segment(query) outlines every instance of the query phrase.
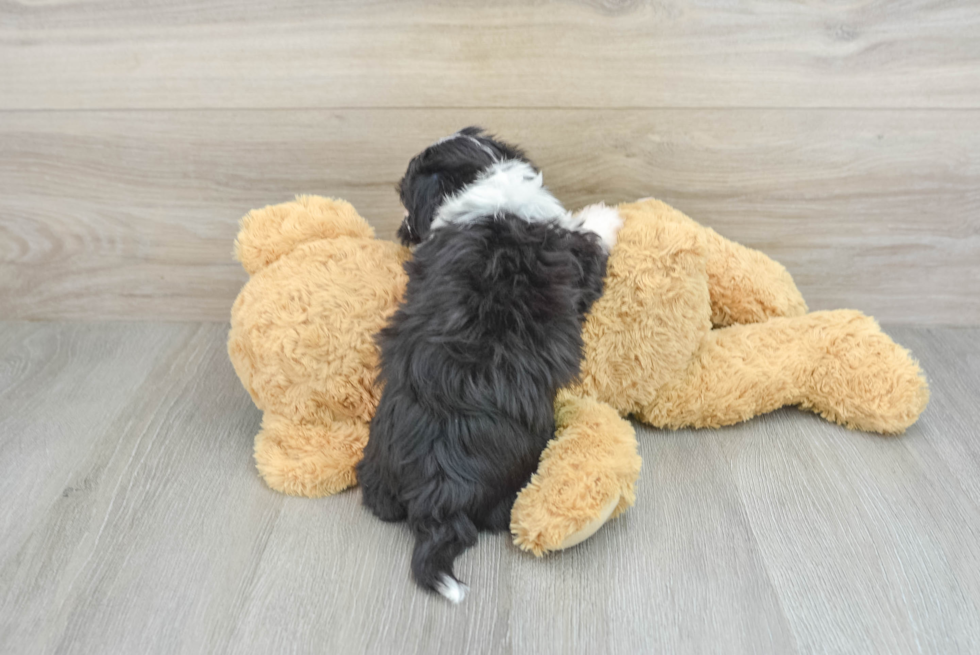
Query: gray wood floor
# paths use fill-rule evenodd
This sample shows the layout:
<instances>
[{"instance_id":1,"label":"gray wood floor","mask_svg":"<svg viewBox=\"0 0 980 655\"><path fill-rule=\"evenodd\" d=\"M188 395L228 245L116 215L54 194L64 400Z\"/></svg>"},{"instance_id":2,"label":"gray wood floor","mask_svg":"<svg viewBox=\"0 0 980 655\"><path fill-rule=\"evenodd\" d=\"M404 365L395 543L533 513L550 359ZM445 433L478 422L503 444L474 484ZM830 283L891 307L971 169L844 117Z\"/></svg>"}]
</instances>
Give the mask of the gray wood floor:
<instances>
[{"instance_id":1,"label":"gray wood floor","mask_svg":"<svg viewBox=\"0 0 980 655\"><path fill-rule=\"evenodd\" d=\"M639 430L644 466L636 507L576 550L539 560L518 552L506 536L484 537L458 564L473 593L459 609L417 591L408 578L409 537L404 527L381 524L360 508L358 491L316 501L284 497L267 489L254 471L250 446L260 418L226 360L224 323L228 310L246 275L229 254L238 219L249 209L307 193L346 197L388 239L402 214L393 187L410 156L440 135L477 122L523 144L542 167L550 188L570 207L656 195L722 234L773 255L790 270L813 309L854 306L896 325L980 324L980 17L975 0L821 3L774 0L519 0L446 2L426 0L237 1L62 0L58 2L0 2L0 316L5 319L151 321L119 324L0 323L0 653L395 653L980 653L980 328L895 327L891 332L920 357L932 381L933 403L918 425L898 439L851 433L791 408L718 432Z\"/></svg>"},{"instance_id":2,"label":"gray wood floor","mask_svg":"<svg viewBox=\"0 0 980 655\"><path fill-rule=\"evenodd\" d=\"M472 595L458 608L418 591L408 578L409 536L405 528L375 521L360 507L358 491L318 500L288 498L266 489L255 472L249 451L260 417L235 377L224 351L224 324L102 324L0 323L0 652L11 653L377 652L440 653L980 653L980 328L892 328L891 334L917 354L930 377L934 400L920 422L899 439L852 433L791 408L721 431L639 431L644 466L636 507L579 548L539 560L519 552L504 535L486 536L458 562L458 573L472 586Z\"/></svg>"}]
</instances>

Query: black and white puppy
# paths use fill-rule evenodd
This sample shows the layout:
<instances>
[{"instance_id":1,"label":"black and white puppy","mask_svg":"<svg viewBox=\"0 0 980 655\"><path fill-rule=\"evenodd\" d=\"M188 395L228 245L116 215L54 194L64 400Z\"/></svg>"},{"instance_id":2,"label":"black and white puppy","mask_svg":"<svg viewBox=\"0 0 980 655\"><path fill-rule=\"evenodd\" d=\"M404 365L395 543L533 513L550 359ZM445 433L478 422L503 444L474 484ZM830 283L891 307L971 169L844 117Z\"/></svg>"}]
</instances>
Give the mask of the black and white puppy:
<instances>
[{"instance_id":1,"label":"black and white puppy","mask_svg":"<svg viewBox=\"0 0 980 655\"><path fill-rule=\"evenodd\" d=\"M398 233L404 244L418 246L405 268L409 279L402 304L378 336L381 355L379 380L384 386L363 459L357 470L365 504L384 521L408 520L416 539L411 568L418 583L458 604L468 589L453 576L453 560L476 542L478 531L507 529L517 492L527 483L555 430L553 403L557 391L577 377L583 353L581 326L594 301L601 295L608 254L622 221L616 211L599 205L572 216L543 185L542 175L520 150L489 137L478 128L467 128L430 146L412 160L398 188L407 214Z\"/></svg>"}]
</instances>

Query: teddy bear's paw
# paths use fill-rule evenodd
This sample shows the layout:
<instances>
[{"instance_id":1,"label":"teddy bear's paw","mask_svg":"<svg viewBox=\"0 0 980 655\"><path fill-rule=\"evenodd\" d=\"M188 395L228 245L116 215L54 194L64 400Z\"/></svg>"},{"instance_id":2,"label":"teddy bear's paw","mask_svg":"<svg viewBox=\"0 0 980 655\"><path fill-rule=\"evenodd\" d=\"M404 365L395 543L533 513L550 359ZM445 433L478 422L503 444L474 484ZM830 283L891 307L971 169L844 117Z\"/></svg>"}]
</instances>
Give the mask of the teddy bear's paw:
<instances>
[{"instance_id":1,"label":"teddy bear's paw","mask_svg":"<svg viewBox=\"0 0 980 655\"><path fill-rule=\"evenodd\" d=\"M361 459L368 437L368 424L364 422L337 422L329 424L299 424L277 415L266 413L261 430L255 437L254 455L257 467L264 480L273 489L290 495L316 497L334 494L356 484L355 466Z\"/></svg>"},{"instance_id":2,"label":"teddy bear's paw","mask_svg":"<svg viewBox=\"0 0 980 655\"><path fill-rule=\"evenodd\" d=\"M817 312L809 316L825 319L820 327L819 352L813 367L806 400L800 405L849 428L886 434L899 434L914 423L927 405L929 397L927 381L918 364L907 350L897 344L883 332L873 319L853 311L840 310L831 312Z\"/></svg>"},{"instance_id":3,"label":"teddy bear's paw","mask_svg":"<svg viewBox=\"0 0 980 655\"><path fill-rule=\"evenodd\" d=\"M556 436L542 455L538 470L518 496L511 513L511 530L516 545L539 556L546 552L574 546L591 536L608 520L625 511L635 500L634 484L639 474L641 460L636 451L635 434L631 424L623 419L609 406L592 399L572 397L566 394L556 402Z\"/></svg>"},{"instance_id":4,"label":"teddy bear's paw","mask_svg":"<svg viewBox=\"0 0 980 655\"><path fill-rule=\"evenodd\" d=\"M615 480L608 477L592 476L577 478L573 469L565 480L542 478L538 473L519 495L513 507L510 526L515 545L538 556L553 551L572 547L581 543L596 533L622 504L621 512L632 504L632 497L625 502Z\"/></svg>"},{"instance_id":5,"label":"teddy bear's paw","mask_svg":"<svg viewBox=\"0 0 980 655\"><path fill-rule=\"evenodd\" d=\"M610 252L616 243L618 233L623 225L623 221L617 209L608 207L601 202L584 208L578 212L577 216L582 222L582 229L598 235L606 252Z\"/></svg>"},{"instance_id":6,"label":"teddy bear's paw","mask_svg":"<svg viewBox=\"0 0 980 655\"><path fill-rule=\"evenodd\" d=\"M610 518L621 502L622 496L616 495L610 499L594 518L586 523L578 530L567 535L562 542L558 545L557 549L566 549L579 544L595 534Z\"/></svg>"}]
</instances>

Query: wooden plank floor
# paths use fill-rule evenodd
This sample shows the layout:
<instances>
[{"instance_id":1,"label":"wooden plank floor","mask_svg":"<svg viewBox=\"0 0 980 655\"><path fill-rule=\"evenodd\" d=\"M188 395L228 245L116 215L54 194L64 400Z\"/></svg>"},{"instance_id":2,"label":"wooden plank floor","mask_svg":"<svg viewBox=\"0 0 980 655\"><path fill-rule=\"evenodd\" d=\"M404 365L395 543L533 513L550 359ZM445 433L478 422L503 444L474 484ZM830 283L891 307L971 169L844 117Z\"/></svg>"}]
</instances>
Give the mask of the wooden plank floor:
<instances>
[{"instance_id":1,"label":"wooden plank floor","mask_svg":"<svg viewBox=\"0 0 980 655\"><path fill-rule=\"evenodd\" d=\"M380 523L361 508L357 491L317 500L284 497L264 487L251 462L251 441L260 421L224 353L224 323L130 324L2 323L0 332L0 653L396 653L977 653L980 645L980 328L894 328L887 331L916 354L930 377L933 402L918 424L900 438L853 433L791 408L722 431L639 431L644 466L636 506L579 548L539 560L519 552L504 535L485 537L459 560L458 571L473 593L458 609L416 589L408 577L410 540L405 527Z\"/></svg>"}]
</instances>

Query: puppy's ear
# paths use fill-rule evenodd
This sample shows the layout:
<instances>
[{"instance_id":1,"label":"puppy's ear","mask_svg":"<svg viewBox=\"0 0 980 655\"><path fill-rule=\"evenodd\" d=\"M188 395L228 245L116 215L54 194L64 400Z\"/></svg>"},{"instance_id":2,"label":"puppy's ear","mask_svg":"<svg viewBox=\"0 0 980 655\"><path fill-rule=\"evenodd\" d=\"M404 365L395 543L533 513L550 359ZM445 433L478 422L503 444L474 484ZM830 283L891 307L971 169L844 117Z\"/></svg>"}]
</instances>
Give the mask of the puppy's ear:
<instances>
[{"instance_id":1,"label":"puppy's ear","mask_svg":"<svg viewBox=\"0 0 980 655\"><path fill-rule=\"evenodd\" d=\"M405 246L416 245L426 238L435 215L443 196L443 183L442 176L436 173L415 176L408 184L402 199L408 213L398 231L397 236Z\"/></svg>"}]
</instances>

